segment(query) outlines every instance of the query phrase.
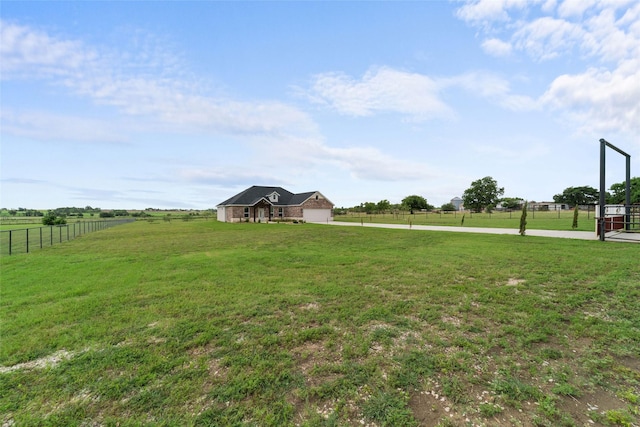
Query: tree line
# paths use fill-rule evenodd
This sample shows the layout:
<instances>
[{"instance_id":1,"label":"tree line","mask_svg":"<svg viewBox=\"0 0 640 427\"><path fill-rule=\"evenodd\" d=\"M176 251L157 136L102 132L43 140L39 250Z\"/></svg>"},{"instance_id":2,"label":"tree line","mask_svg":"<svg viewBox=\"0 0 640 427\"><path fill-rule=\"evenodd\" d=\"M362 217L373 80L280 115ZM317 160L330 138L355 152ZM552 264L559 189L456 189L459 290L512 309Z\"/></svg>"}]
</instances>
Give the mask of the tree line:
<instances>
[{"instance_id":1,"label":"tree line","mask_svg":"<svg viewBox=\"0 0 640 427\"><path fill-rule=\"evenodd\" d=\"M99 214L103 211L98 207L94 208L90 206L83 207L61 207L45 211L41 210L21 208L13 209L2 208L2 213L11 216L40 217L44 217L47 213L52 212L57 216L63 216L68 217L77 216L81 217L88 213L90 215Z\"/></svg>"},{"instance_id":2,"label":"tree line","mask_svg":"<svg viewBox=\"0 0 640 427\"><path fill-rule=\"evenodd\" d=\"M599 190L589 186L582 186L578 187L569 187L564 190L563 193L554 195L553 198L556 203L565 203L572 206L579 205L591 205L599 203ZM614 183L605 194L605 199L607 204L624 204L626 201L626 182ZM630 180L630 194L631 204L636 204L640 203L640 177L635 177Z\"/></svg>"},{"instance_id":3,"label":"tree line","mask_svg":"<svg viewBox=\"0 0 640 427\"><path fill-rule=\"evenodd\" d=\"M526 203L525 199L517 197L502 197L505 191L503 187L499 187L497 181L490 176L488 176L472 182L462 195L462 202L465 208L474 212L491 211L499 207L511 210L522 209ZM350 208L336 209L336 214L343 214L347 212L358 212L370 214L398 211L408 211L412 213L416 211L431 211L435 209L423 196L415 195L406 196L399 204L393 204L385 199L378 202L365 202ZM560 204L565 204L572 208L589 205L596 205L599 201L599 190L589 186L567 187L560 193L553 196L553 202ZM610 189L606 192L605 199L607 204L624 204L626 183L622 182L611 185ZM640 204L640 177L633 177L631 181L631 204ZM439 208L443 211L455 211L457 207L450 203L446 203Z\"/></svg>"},{"instance_id":4,"label":"tree line","mask_svg":"<svg viewBox=\"0 0 640 427\"><path fill-rule=\"evenodd\" d=\"M393 204L385 199L376 203L372 202L365 202L360 204L360 205L345 209L346 208L335 209L337 214L346 213L347 211L351 212L372 214L377 213L381 213L397 211L412 211L410 212L425 210L433 210L435 207L427 202L427 201L424 197L417 195L411 195L404 198L400 204Z\"/></svg>"}]
</instances>

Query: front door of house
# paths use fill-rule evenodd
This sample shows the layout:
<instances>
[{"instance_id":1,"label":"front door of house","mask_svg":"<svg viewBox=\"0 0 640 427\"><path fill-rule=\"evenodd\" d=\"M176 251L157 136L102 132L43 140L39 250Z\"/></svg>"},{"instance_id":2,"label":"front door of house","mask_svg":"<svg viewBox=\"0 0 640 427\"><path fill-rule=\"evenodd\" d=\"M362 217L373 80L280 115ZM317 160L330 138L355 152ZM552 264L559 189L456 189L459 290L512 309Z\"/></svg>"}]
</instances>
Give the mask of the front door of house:
<instances>
[{"instance_id":1,"label":"front door of house","mask_svg":"<svg viewBox=\"0 0 640 427\"><path fill-rule=\"evenodd\" d=\"M265 221L264 220L264 215L265 213L264 208L258 208L258 220L261 222Z\"/></svg>"}]
</instances>

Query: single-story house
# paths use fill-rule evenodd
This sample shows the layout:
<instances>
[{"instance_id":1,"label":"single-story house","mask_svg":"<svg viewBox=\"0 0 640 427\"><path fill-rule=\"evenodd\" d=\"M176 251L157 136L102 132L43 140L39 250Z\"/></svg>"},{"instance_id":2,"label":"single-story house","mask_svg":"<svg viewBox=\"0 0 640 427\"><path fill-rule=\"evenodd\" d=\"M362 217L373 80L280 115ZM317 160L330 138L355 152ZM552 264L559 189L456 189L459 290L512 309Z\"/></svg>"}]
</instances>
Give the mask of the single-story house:
<instances>
[{"instance_id":1,"label":"single-story house","mask_svg":"<svg viewBox=\"0 0 640 427\"><path fill-rule=\"evenodd\" d=\"M224 222L262 222L282 220L301 220L307 222L325 222L333 220L333 203L318 191L295 194L288 191L281 187L252 186L217 205L217 220Z\"/></svg>"}]
</instances>

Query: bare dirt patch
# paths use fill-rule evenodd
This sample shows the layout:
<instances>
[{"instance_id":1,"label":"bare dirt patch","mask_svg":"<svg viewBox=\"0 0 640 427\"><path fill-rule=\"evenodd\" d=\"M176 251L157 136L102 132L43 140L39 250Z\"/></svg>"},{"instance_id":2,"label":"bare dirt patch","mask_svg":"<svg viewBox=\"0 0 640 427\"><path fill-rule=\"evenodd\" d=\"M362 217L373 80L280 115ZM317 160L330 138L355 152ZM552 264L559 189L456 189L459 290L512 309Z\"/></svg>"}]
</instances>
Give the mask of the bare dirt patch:
<instances>
[{"instance_id":1,"label":"bare dirt patch","mask_svg":"<svg viewBox=\"0 0 640 427\"><path fill-rule=\"evenodd\" d=\"M444 323L450 324L457 327L460 327L461 323L462 323L460 319L456 317L452 316L443 316L441 320Z\"/></svg>"},{"instance_id":2,"label":"bare dirt patch","mask_svg":"<svg viewBox=\"0 0 640 427\"><path fill-rule=\"evenodd\" d=\"M319 309L319 304L318 304L314 302L303 305L302 305L298 308L301 310L313 310L315 311Z\"/></svg>"},{"instance_id":3,"label":"bare dirt patch","mask_svg":"<svg viewBox=\"0 0 640 427\"><path fill-rule=\"evenodd\" d=\"M419 422L421 426L436 426L444 418L449 416L448 407L444 398L433 392L424 392L415 393L410 397L409 404L415 418Z\"/></svg>"},{"instance_id":4,"label":"bare dirt patch","mask_svg":"<svg viewBox=\"0 0 640 427\"><path fill-rule=\"evenodd\" d=\"M636 377L640 380L640 359L628 356L618 357L617 356L616 360L619 364L632 371L634 371Z\"/></svg>"},{"instance_id":5,"label":"bare dirt patch","mask_svg":"<svg viewBox=\"0 0 640 427\"><path fill-rule=\"evenodd\" d=\"M337 375L328 373L320 374L314 371L317 366L322 366L334 359L328 353L323 342L311 342L306 342L302 345L295 348L291 352L296 361L296 365L305 377L305 382L311 386L316 386L326 381L332 380L338 377Z\"/></svg>"},{"instance_id":6,"label":"bare dirt patch","mask_svg":"<svg viewBox=\"0 0 640 427\"><path fill-rule=\"evenodd\" d=\"M54 367L62 361L72 359L79 352L72 352L62 349L48 356L31 361L9 366L0 366L0 373L5 373L17 370L41 369Z\"/></svg>"},{"instance_id":7,"label":"bare dirt patch","mask_svg":"<svg viewBox=\"0 0 640 427\"><path fill-rule=\"evenodd\" d=\"M608 391L600 389L595 392L578 397L573 397L567 396L562 398L558 403L558 408L564 412L569 413L573 420L582 425L594 424L592 416L599 414L603 414L607 411L624 408L626 407L626 403ZM597 425L600 423L594 423Z\"/></svg>"}]
</instances>

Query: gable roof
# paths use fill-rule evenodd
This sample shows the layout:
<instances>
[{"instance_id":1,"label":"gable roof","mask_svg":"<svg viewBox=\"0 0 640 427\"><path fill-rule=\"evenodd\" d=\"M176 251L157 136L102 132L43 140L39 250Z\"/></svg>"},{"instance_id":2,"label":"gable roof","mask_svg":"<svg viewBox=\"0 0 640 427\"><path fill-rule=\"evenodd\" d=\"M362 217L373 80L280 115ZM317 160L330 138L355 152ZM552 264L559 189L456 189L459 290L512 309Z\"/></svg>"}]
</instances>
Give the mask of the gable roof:
<instances>
[{"instance_id":1,"label":"gable roof","mask_svg":"<svg viewBox=\"0 0 640 427\"><path fill-rule=\"evenodd\" d=\"M281 187L265 186L253 186L222 202L217 206L252 206L264 199L267 202L276 206L299 205L318 192L316 191L294 194ZM269 200L268 195L272 194L274 192L279 193L278 201L276 202Z\"/></svg>"},{"instance_id":2,"label":"gable roof","mask_svg":"<svg viewBox=\"0 0 640 427\"><path fill-rule=\"evenodd\" d=\"M316 191L312 191L312 192L301 193L297 194L293 194L288 204L293 205L297 205L301 204L317 192Z\"/></svg>"},{"instance_id":3,"label":"gable roof","mask_svg":"<svg viewBox=\"0 0 640 427\"><path fill-rule=\"evenodd\" d=\"M251 206L263 199L272 204L287 204L282 202L286 199L286 200L290 199L293 194L280 187L253 186L235 195L219 204L219 206L227 206L234 205ZM273 203L268 200L267 196L275 191L280 195L278 203Z\"/></svg>"}]
</instances>

